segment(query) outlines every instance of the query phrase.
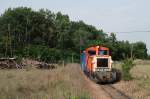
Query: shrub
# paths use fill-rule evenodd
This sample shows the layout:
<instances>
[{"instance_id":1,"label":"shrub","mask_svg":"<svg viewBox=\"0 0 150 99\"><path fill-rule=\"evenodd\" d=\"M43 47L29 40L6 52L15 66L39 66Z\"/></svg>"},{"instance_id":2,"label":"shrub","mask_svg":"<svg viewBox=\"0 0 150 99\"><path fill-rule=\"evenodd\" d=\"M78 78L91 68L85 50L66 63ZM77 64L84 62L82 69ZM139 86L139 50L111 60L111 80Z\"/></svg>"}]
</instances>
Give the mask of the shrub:
<instances>
[{"instance_id":1,"label":"shrub","mask_svg":"<svg viewBox=\"0 0 150 99\"><path fill-rule=\"evenodd\" d=\"M124 60L122 66L122 70L123 74L122 77L123 75L123 80L128 81L134 78L132 77L130 71L133 67L135 64L133 63L133 59L128 58Z\"/></svg>"},{"instance_id":2,"label":"shrub","mask_svg":"<svg viewBox=\"0 0 150 99\"><path fill-rule=\"evenodd\" d=\"M60 50L53 48L49 49L51 48L45 48L45 50L44 48L40 58L42 61L48 62L52 62L60 60L62 56L62 54Z\"/></svg>"}]
</instances>

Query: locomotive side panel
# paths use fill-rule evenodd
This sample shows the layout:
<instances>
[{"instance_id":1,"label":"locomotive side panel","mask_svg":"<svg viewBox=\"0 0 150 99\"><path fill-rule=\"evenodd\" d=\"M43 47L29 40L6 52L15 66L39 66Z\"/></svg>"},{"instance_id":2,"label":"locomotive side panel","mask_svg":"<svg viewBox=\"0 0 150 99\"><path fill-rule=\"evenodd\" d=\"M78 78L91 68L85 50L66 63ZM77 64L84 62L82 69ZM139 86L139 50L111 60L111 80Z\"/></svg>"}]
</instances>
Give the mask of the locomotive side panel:
<instances>
[{"instance_id":1,"label":"locomotive side panel","mask_svg":"<svg viewBox=\"0 0 150 99\"><path fill-rule=\"evenodd\" d=\"M83 52L81 55L81 69L84 71L86 71L86 54Z\"/></svg>"}]
</instances>

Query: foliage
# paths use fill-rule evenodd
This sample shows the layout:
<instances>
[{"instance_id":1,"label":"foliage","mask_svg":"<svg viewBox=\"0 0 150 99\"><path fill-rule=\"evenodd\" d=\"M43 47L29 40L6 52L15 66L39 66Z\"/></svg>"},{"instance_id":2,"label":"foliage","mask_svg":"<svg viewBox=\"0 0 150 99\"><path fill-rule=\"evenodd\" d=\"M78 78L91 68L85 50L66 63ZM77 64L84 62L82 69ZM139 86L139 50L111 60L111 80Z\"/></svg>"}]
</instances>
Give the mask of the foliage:
<instances>
[{"instance_id":1,"label":"foliage","mask_svg":"<svg viewBox=\"0 0 150 99\"><path fill-rule=\"evenodd\" d=\"M123 79L124 80L126 80L127 81L132 79L132 77L130 73L130 71L133 67L135 64L133 63L133 59L129 58L131 59L128 58L124 60L122 65Z\"/></svg>"},{"instance_id":2,"label":"foliage","mask_svg":"<svg viewBox=\"0 0 150 99\"><path fill-rule=\"evenodd\" d=\"M27 57L44 60L44 61L48 61L52 59L59 60L68 60L73 56L74 60L79 60L80 52L84 50L86 48L90 46L97 45L102 45L110 48L113 60L119 60L124 59L124 56L129 57L131 56L131 45L133 45L133 54L135 58L140 58L144 59L147 58L147 51L145 43L141 42L139 42L131 44L127 41L117 41L115 33L110 33L112 34L108 35L101 30L96 29L94 26L90 25L87 24L82 21L76 21L78 22L72 21L70 20L68 15L64 15L60 12L56 13L54 13L49 10L40 9L39 11L34 11L30 8L24 7L20 7L16 8L10 8L5 11L0 17L0 57L10 57L14 56L19 57Z\"/></svg>"},{"instance_id":3,"label":"foliage","mask_svg":"<svg viewBox=\"0 0 150 99\"><path fill-rule=\"evenodd\" d=\"M150 61L150 55L147 55L147 59L149 59Z\"/></svg>"}]
</instances>

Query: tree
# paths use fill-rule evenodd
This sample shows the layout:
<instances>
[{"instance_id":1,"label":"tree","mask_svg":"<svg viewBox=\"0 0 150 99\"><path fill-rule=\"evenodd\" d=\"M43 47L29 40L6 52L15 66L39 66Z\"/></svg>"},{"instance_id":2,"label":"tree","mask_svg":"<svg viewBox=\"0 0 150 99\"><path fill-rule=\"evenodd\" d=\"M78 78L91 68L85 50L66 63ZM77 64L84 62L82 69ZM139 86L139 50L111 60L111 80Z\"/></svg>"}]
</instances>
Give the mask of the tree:
<instances>
[{"instance_id":1,"label":"tree","mask_svg":"<svg viewBox=\"0 0 150 99\"><path fill-rule=\"evenodd\" d=\"M54 13L49 10L40 9L39 11L35 11L30 8L24 7L19 7L17 8L10 8L5 11L0 17L0 56L2 57L6 56L3 53L6 52L6 48L8 52L9 56L11 53L10 49L8 49L7 48L8 46L9 45L13 52L14 56L30 57L33 58L37 59L40 57L43 61L43 57L43 55L47 55L48 56L44 58L45 59L49 60L51 57L55 57L55 59L67 59L71 58L69 57L73 55L77 58L74 60L78 60L80 56L80 52L86 48L90 46L97 45L101 45L110 48L112 57L115 60L121 60L125 58L123 57L130 57L131 55L131 45L133 45L133 55L137 58L141 58L143 59L147 57L147 51L146 46L143 42L139 42L132 44L127 41L117 41L115 33L111 33L111 35L110 36L105 33L101 30L97 29L95 26L89 25L83 22L84 21L79 21L75 22L70 20L68 15L64 15L60 12L56 13ZM8 40L8 33L10 33L11 40L12 41L7 44ZM10 27L8 30L8 25L10 25ZM42 50L40 49L44 49L44 51ZM41 54L44 52L45 54ZM58 57L60 58L56 58L56 56Z\"/></svg>"}]
</instances>

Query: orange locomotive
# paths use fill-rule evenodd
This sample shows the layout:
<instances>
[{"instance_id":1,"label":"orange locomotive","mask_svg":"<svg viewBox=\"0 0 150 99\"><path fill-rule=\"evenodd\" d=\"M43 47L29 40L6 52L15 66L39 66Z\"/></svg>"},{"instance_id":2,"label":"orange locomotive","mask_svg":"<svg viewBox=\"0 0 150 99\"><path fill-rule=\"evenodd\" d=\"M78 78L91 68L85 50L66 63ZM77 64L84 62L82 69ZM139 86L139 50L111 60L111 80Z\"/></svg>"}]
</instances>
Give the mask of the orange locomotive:
<instances>
[{"instance_id":1,"label":"orange locomotive","mask_svg":"<svg viewBox=\"0 0 150 99\"><path fill-rule=\"evenodd\" d=\"M119 80L120 78L120 72L117 70L112 68L112 61L113 63L111 56L109 54L109 48L100 46L93 46L91 47L90 47L84 50L82 54L81 55L81 67L82 69L85 73L86 74L91 78L94 80L96 80L98 82L114 82Z\"/></svg>"}]
</instances>

